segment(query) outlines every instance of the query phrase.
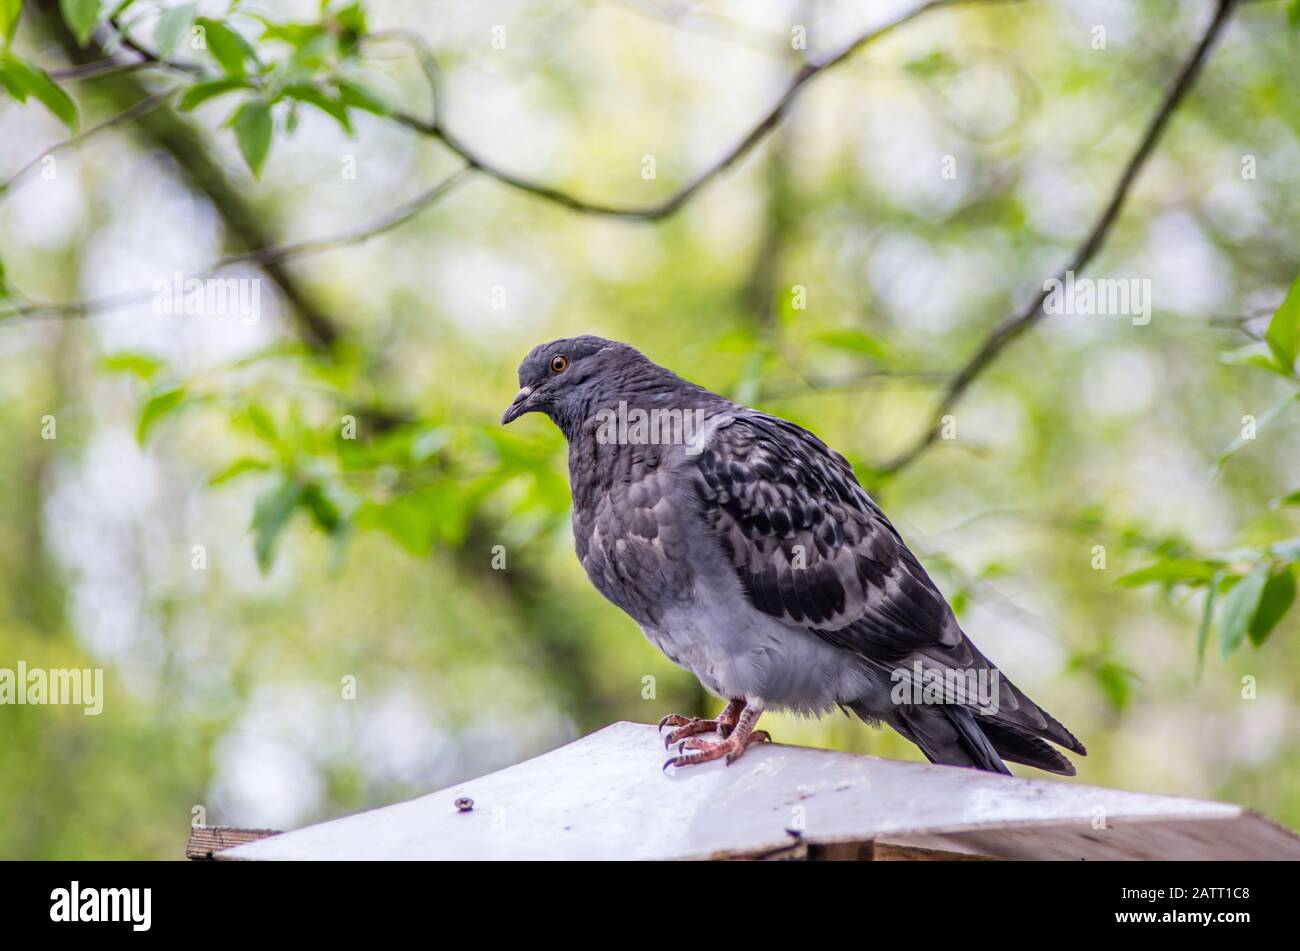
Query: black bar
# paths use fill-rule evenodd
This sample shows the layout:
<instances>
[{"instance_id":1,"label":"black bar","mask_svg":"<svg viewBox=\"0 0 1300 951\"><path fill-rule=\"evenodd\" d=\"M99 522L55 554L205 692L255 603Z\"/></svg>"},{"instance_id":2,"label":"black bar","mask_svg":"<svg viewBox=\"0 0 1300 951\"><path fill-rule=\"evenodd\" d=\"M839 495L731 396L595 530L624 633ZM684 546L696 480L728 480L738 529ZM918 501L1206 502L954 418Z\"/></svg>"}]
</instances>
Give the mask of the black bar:
<instances>
[{"instance_id":1,"label":"black bar","mask_svg":"<svg viewBox=\"0 0 1300 951\"><path fill-rule=\"evenodd\" d=\"M922 935L1050 935L1084 937L1100 933L1186 936L1195 931L1224 939L1261 926L1276 933L1295 924L1294 863L1029 863L991 862L749 863L565 863L301 863L194 862L0 863L6 935L77 933L80 937L157 935L231 942L277 936L339 938L345 934L374 935L376 926L413 928L416 935L445 934L452 921L467 942L479 931L496 938L513 924L539 941L560 923L569 931L638 929L654 924L689 926L692 918L701 917L700 934L732 939L768 919L807 929L809 942L846 927L888 924ZM94 889L149 889L149 930L135 931L132 923L51 921L59 889L69 892L75 880L81 896Z\"/></svg>"}]
</instances>

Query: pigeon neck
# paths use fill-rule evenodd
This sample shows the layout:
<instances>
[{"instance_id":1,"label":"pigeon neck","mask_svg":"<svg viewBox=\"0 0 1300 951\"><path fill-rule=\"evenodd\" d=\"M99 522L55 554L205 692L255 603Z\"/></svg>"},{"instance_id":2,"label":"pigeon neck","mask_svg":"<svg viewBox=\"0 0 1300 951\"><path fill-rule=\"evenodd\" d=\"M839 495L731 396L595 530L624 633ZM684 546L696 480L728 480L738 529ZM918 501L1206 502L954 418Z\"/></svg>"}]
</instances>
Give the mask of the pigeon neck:
<instances>
[{"instance_id":1,"label":"pigeon neck","mask_svg":"<svg viewBox=\"0 0 1300 951\"><path fill-rule=\"evenodd\" d=\"M716 404L726 404L725 399L673 375L620 381L616 391L593 391L582 401L556 407L552 417L570 443L592 436L595 426L601 423L617 426L622 431L635 424L638 419L670 419L676 421L687 415L713 410Z\"/></svg>"}]
</instances>

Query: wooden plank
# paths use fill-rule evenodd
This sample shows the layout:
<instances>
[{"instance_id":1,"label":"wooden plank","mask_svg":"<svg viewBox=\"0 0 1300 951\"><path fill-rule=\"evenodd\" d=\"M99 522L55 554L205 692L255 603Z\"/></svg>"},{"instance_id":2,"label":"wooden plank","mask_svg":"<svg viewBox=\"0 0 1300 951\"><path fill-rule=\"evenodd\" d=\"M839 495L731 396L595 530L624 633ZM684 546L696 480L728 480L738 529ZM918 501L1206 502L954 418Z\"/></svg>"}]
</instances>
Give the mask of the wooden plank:
<instances>
[{"instance_id":1,"label":"wooden plank","mask_svg":"<svg viewBox=\"0 0 1300 951\"><path fill-rule=\"evenodd\" d=\"M987 852L1006 859L1103 860L1164 860L1169 858L1247 860L1300 859L1299 841L1293 834L1256 813L1244 809L1235 817L1174 816L1136 821L1121 817L1110 819L1105 830L1094 829L1090 824L1025 825L993 829L978 829L905 837L901 844L911 848Z\"/></svg>"},{"instance_id":2,"label":"wooden plank","mask_svg":"<svg viewBox=\"0 0 1300 951\"><path fill-rule=\"evenodd\" d=\"M1017 858L1300 858L1300 837L1235 805L1101 788L1054 780L1030 779L773 744L753 747L731 767L716 762L668 774L659 771L666 753L654 726L620 722L537 758L411 801L339 819L219 852L219 859L471 859L894 858L970 857Z\"/></svg>"},{"instance_id":3,"label":"wooden plank","mask_svg":"<svg viewBox=\"0 0 1300 951\"><path fill-rule=\"evenodd\" d=\"M879 840L869 844L864 856L864 860L879 861L992 861L992 856L963 851L956 851L950 848L946 849L925 848L907 844Z\"/></svg>"},{"instance_id":4,"label":"wooden plank","mask_svg":"<svg viewBox=\"0 0 1300 951\"><path fill-rule=\"evenodd\" d=\"M278 830L254 829L244 829L220 826L192 826L186 848L186 858L193 860L212 860L219 851L281 834Z\"/></svg>"}]
</instances>

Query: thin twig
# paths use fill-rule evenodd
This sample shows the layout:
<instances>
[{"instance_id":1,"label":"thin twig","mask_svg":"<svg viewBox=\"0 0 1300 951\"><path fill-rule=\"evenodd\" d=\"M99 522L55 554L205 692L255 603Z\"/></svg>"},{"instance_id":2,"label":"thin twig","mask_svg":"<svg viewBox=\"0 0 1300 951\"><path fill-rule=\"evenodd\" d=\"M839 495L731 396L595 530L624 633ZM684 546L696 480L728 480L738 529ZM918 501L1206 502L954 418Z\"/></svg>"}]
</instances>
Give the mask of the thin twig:
<instances>
[{"instance_id":1,"label":"thin twig","mask_svg":"<svg viewBox=\"0 0 1300 951\"><path fill-rule=\"evenodd\" d=\"M111 18L107 21L116 32L124 48L140 56L145 62L194 76L201 76L206 71L198 65L162 57L144 46L134 39L126 32L126 28L115 19Z\"/></svg>"},{"instance_id":2,"label":"thin twig","mask_svg":"<svg viewBox=\"0 0 1300 951\"><path fill-rule=\"evenodd\" d=\"M436 126L439 120L439 112L441 77L435 56L422 35L416 31L405 29L390 29L366 35L362 41L367 43L388 40L395 40L405 44L412 52L418 60L430 90L431 100L429 125Z\"/></svg>"},{"instance_id":3,"label":"thin twig","mask_svg":"<svg viewBox=\"0 0 1300 951\"><path fill-rule=\"evenodd\" d=\"M57 82L81 80L116 75L157 68L160 64L146 60L125 62L110 57L76 66L48 71L49 76Z\"/></svg>"},{"instance_id":4,"label":"thin twig","mask_svg":"<svg viewBox=\"0 0 1300 951\"><path fill-rule=\"evenodd\" d=\"M464 166L421 194L393 210L375 222L328 237L307 240L230 255L218 261L210 270L216 270L243 263L261 265L314 254L362 243L400 226L440 200L449 192L466 180L472 170Z\"/></svg>"},{"instance_id":5,"label":"thin twig","mask_svg":"<svg viewBox=\"0 0 1300 951\"><path fill-rule=\"evenodd\" d=\"M905 380L927 385L936 385L947 380L951 375L942 371L878 369L869 369L837 377L800 376L800 383L785 385L776 384L760 388L759 399L765 401L781 400L854 389L886 382Z\"/></svg>"},{"instance_id":6,"label":"thin twig","mask_svg":"<svg viewBox=\"0 0 1300 951\"><path fill-rule=\"evenodd\" d=\"M151 94L139 100L132 106L73 136L54 145L30 161L6 180L0 183L0 201L1 203L17 182L43 162L46 157L80 145L102 131L129 123L155 110L167 102L178 90L174 89L161 93Z\"/></svg>"},{"instance_id":7,"label":"thin twig","mask_svg":"<svg viewBox=\"0 0 1300 951\"><path fill-rule=\"evenodd\" d=\"M675 193L655 204L643 207L628 207L586 200L561 189L531 180L502 169L475 152L441 122L430 123L405 113L398 113L393 118L407 127L439 140L473 168L511 187L585 214L639 221L655 221L673 215L698 192L745 157L772 132L804 87L817 77L843 63L864 47L929 12L960 5L1000 2L1020 2L1016 0L930 0L888 22L862 34L828 57L805 63L793 76L773 107L730 149Z\"/></svg>"},{"instance_id":8,"label":"thin twig","mask_svg":"<svg viewBox=\"0 0 1300 951\"><path fill-rule=\"evenodd\" d=\"M928 0L888 22L865 32L828 57L805 63L792 77L777 101L735 145L675 193L655 204L643 207L623 206L584 199L559 188L509 172L476 152L447 127L437 109L438 79L436 61L424 38L416 32L407 30L384 31L376 36L387 36L407 43L420 59L435 99L433 117L424 119L406 112L394 112L393 120L421 134L437 139L475 170L518 190L585 214L639 221L656 221L670 216L679 210L698 192L749 154L778 124L793 101L812 80L843 63L864 47L925 14L950 7L965 5L1021 2L1017 0ZM123 46L155 65L193 74L199 69L193 65L166 60L123 34Z\"/></svg>"},{"instance_id":9,"label":"thin twig","mask_svg":"<svg viewBox=\"0 0 1300 951\"><path fill-rule=\"evenodd\" d=\"M227 268L242 264L268 265L361 243L399 226L436 203L468 178L471 170L463 166L415 198L399 206L371 224L327 237L264 247L223 257L187 277L205 279ZM82 300L51 303L25 303L0 314L0 322L12 319L74 318L121 309L149 299L156 295L156 288L139 288Z\"/></svg>"},{"instance_id":10,"label":"thin twig","mask_svg":"<svg viewBox=\"0 0 1300 951\"><path fill-rule=\"evenodd\" d=\"M1218 0L1217 10L1193 51L1183 64L1118 179L1105 208L1067 265L1054 278L1063 283L1068 272L1081 272L1098 252L1107 238L1139 173L1160 139L1172 115L1190 90L1208 57L1209 51L1223 30L1236 4L1236 0ZM945 415L960 401L970 386L1007 346L1043 316L1042 307L1050 292L1050 281L1045 281L1030 303L996 327L967 362L955 374L941 395L926 430L909 448L876 469L882 473L896 473L913 461L937 440Z\"/></svg>"},{"instance_id":11,"label":"thin twig","mask_svg":"<svg viewBox=\"0 0 1300 951\"><path fill-rule=\"evenodd\" d=\"M428 121L407 113L396 113L393 119L414 130L439 140L463 160L467 166L456 173L446 188L438 187L372 225L347 233L344 244L354 244L394 227L440 198L470 171L482 173L512 187L579 212L600 216L646 221L660 220L676 212L707 184L741 160L776 127L795 97L816 77L841 64L865 46L929 12L953 6L1020 0L930 0L884 24L860 35L829 57L802 65L776 103L735 146L676 193L656 205L645 208L628 208L586 201L554 187L524 179L499 168L470 149L443 125L439 107L439 77L436 61L422 35L410 30L381 31L370 39L395 39L408 44L420 61L434 99ZM25 302L0 314L0 321L7 318L78 317L135 304L152 293L139 290L83 300L39 304ZM328 238L286 246L267 246L235 257L240 260L274 263L284 258L340 245L340 238ZM203 73L200 67L163 58L129 37L114 23L124 47L154 66L192 75ZM204 270L205 275L236 262L224 259Z\"/></svg>"}]
</instances>

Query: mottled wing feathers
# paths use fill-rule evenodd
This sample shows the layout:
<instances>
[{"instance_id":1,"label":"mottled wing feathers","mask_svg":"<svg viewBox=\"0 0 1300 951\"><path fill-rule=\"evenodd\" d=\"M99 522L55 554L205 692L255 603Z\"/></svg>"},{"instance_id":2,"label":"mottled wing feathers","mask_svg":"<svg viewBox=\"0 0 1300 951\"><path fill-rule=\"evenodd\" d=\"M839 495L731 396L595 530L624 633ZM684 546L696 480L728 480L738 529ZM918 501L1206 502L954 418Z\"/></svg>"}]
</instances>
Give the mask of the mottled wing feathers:
<instances>
[{"instance_id":1,"label":"mottled wing feathers","mask_svg":"<svg viewBox=\"0 0 1300 951\"><path fill-rule=\"evenodd\" d=\"M756 608L791 623L827 633L830 641L852 649L861 638L869 638L876 656L900 658L932 644L955 646L962 638L946 602L885 517L857 481L847 461L806 430L784 420L745 410L714 430L707 449L695 457L696 483L704 517L730 559L743 588Z\"/></svg>"},{"instance_id":2,"label":"mottled wing feathers","mask_svg":"<svg viewBox=\"0 0 1300 951\"><path fill-rule=\"evenodd\" d=\"M758 610L806 629L854 655L889 678L897 668L917 662L931 669L996 669L964 634L941 592L857 480L847 460L804 429L786 421L749 410L739 409L713 430L707 449L694 458L694 477L702 515L732 565L743 591ZM1015 761L1060 768L1050 752L1044 753L1032 738L1038 734L1078 753L1086 752L1079 740L1002 676L997 713L978 722L1002 724L995 741Z\"/></svg>"}]
</instances>

